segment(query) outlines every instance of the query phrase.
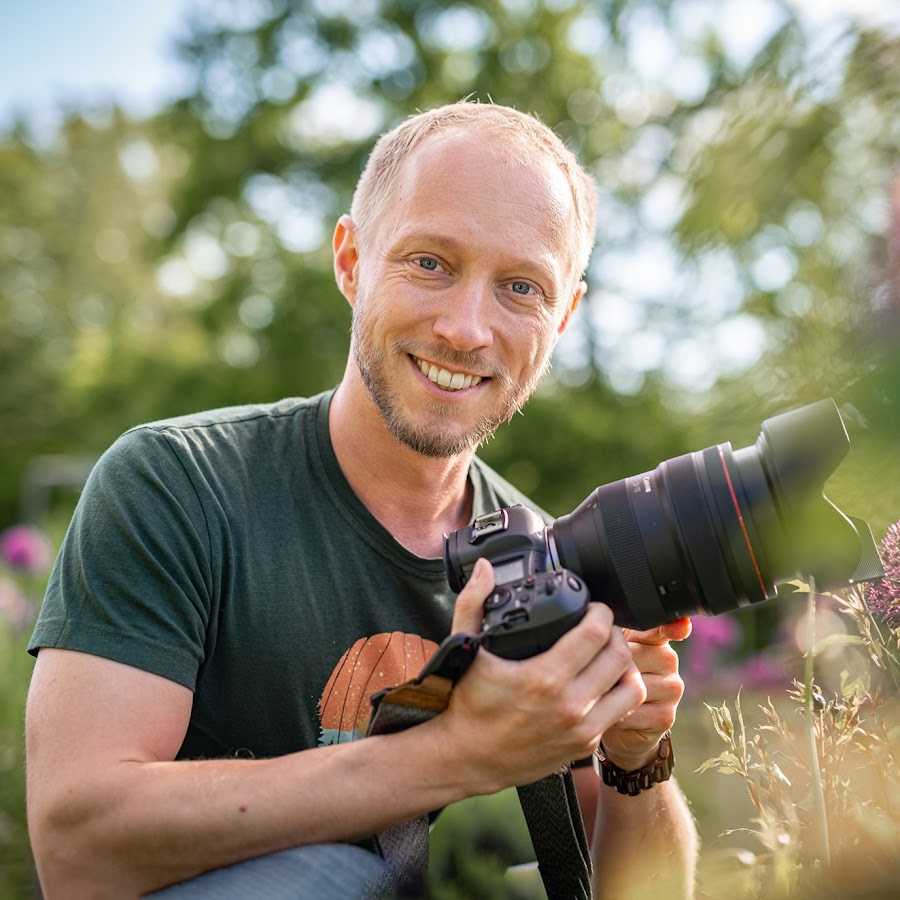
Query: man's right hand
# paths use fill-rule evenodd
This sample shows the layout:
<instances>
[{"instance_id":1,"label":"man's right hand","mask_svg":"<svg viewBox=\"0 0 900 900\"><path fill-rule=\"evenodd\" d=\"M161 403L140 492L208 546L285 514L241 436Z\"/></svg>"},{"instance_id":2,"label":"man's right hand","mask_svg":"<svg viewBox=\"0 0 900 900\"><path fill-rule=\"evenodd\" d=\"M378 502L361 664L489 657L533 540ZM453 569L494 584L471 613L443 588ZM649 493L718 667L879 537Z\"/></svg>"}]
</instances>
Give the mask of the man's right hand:
<instances>
[{"instance_id":1,"label":"man's right hand","mask_svg":"<svg viewBox=\"0 0 900 900\"><path fill-rule=\"evenodd\" d=\"M448 729L448 745L457 761L466 760L465 777L473 778L472 793L487 793L537 780L575 759L586 757L595 750L605 730L643 703L647 692L621 630L613 624L613 614L605 604L592 602L581 622L564 635L548 650L526 660L506 660L482 649L453 692L443 725ZM479 634L485 599L495 587L491 563L481 558L458 597L451 631Z\"/></svg>"}]
</instances>

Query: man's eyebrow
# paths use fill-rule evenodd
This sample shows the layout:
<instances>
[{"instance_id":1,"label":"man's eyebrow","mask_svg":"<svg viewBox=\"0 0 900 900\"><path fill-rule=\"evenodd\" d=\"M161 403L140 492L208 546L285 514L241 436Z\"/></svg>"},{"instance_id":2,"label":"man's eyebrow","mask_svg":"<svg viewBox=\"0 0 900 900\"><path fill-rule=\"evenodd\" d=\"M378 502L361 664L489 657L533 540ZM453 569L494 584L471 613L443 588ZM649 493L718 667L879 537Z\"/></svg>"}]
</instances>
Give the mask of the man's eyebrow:
<instances>
[{"instance_id":1,"label":"man's eyebrow","mask_svg":"<svg viewBox=\"0 0 900 900\"><path fill-rule=\"evenodd\" d=\"M393 247L404 247L408 245L417 246L432 246L448 249L458 253L462 253L463 243L447 233L416 230L407 232L399 232L391 243Z\"/></svg>"}]
</instances>

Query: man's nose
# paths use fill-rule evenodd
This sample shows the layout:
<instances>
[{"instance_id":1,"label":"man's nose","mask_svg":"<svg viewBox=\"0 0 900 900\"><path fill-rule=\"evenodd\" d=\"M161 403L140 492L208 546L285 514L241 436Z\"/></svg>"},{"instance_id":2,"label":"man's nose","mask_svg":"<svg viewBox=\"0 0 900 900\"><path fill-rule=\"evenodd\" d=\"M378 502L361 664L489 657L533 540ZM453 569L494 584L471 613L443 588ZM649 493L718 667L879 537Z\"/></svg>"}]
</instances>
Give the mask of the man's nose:
<instances>
[{"instance_id":1,"label":"man's nose","mask_svg":"<svg viewBox=\"0 0 900 900\"><path fill-rule=\"evenodd\" d=\"M433 324L433 331L436 336L443 339L456 350L463 352L473 352L489 348L493 341L493 318L496 312L496 300L490 287L480 282L461 283L443 298L443 302Z\"/></svg>"}]
</instances>

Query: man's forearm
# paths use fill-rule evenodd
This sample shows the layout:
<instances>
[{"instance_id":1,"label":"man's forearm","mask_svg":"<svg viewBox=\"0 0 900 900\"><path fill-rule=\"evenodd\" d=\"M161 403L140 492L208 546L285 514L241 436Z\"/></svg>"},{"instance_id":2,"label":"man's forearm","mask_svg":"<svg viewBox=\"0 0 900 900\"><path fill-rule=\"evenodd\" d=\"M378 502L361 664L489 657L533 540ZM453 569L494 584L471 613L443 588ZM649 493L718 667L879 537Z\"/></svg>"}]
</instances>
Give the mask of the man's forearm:
<instances>
[{"instance_id":1,"label":"man's forearm","mask_svg":"<svg viewBox=\"0 0 900 900\"><path fill-rule=\"evenodd\" d=\"M696 826L686 800L675 780L671 779L633 797L620 794L611 786L600 784L592 850L594 870L595 898L606 900L642 900L646 898L689 898L693 896L698 842Z\"/></svg>"},{"instance_id":2,"label":"man's forearm","mask_svg":"<svg viewBox=\"0 0 900 900\"><path fill-rule=\"evenodd\" d=\"M47 900L59 897L133 897L195 876L205 871L292 846L324 842L352 841L379 831L392 824L461 799L472 788L447 775L454 767L433 764L440 755L439 740L432 746L426 735L433 729L427 724L412 731L264 760L233 759L192 761L124 762L105 771L102 786L86 787L90 774L77 786L55 798L38 798L39 821L33 821L36 856ZM430 753L431 765L423 758Z\"/></svg>"}]
</instances>

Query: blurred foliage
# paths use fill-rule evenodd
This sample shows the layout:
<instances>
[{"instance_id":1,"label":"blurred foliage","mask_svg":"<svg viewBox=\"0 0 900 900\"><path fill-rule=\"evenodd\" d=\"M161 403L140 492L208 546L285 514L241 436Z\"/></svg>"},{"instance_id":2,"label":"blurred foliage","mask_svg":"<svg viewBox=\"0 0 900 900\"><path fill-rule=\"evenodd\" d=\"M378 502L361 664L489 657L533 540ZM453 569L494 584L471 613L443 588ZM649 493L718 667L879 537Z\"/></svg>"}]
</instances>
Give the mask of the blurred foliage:
<instances>
[{"instance_id":1,"label":"blurred foliage","mask_svg":"<svg viewBox=\"0 0 900 900\"><path fill-rule=\"evenodd\" d=\"M557 130L599 180L600 214L587 294L558 348L553 370L526 410L484 446L484 457L554 515L570 511L598 484L650 469L666 458L728 440L741 447L755 442L763 417L833 394L845 415L854 449L828 487L836 504L871 521L877 538L898 516L900 345L900 36L850 18L812 25L784 0L721 3L716 0L301 0L198 0L180 52L196 75L194 90L177 102L138 122L108 107L69 109L56 135L47 141L23 119L0 138L0 526L16 521L29 461L46 454L96 455L132 424L204 408L315 393L334 385L344 371L350 315L332 280L329 235L350 196L375 136L417 110L468 96L532 111ZM24 683L28 658L6 645L0 657L21 668L4 674ZM20 705L4 711L2 722L21 722Z\"/></svg>"},{"instance_id":2,"label":"blurred foliage","mask_svg":"<svg viewBox=\"0 0 900 900\"><path fill-rule=\"evenodd\" d=\"M36 528L20 526L0 530L0 897L13 899L38 896L37 879L32 861L26 821L25 790L25 760L23 730L26 696L33 661L26 651L27 640L46 585L46 580L64 523L55 523L54 528L55 541Z\"/></svg>"},{"instance_id":3,"label":"blurred foliage","mask_svg":"<svg viewBox=\"0 0 900 900\"><path fill-rule=\"evenodd\" d=\"M812 29L776 0L758 5L755 20L725 22L717 4L703 0L484 0L450 5L406 0L198 2L180 52L197 76L191 94L142 122L109 108L70 110L54 141L40 142L21 121L0 143L0 454L0 519L13 520L24 466L38 453L97 453L132 423L200 408L313 393L335 384L344 367L350 314L333 285L328 238L378 133L416 110L467 96L531 110L556 129L598 176L601 203L597 250L589 274L590 291L558 350L554 373L528 409L485 447L485 457L553 512L567 512L597 484L653 467L664 458L721 441L751 442L764 416L832 393L849 413L851 435L865 435L843 490L879 527L893 521L897 498L877 489L875 459L897 462L897 297L888 286L891 177L900 140L900 42L895 35L853 24Z\"/></svg>"},{"instance_id":4,"label":"blurred foliage","mask_svg":"<svg viewBox=\"0 0 900 900\"><path fill-rule=\"evenodd\" d=\"M25 807L24 751L22 739L26 686L30 677L32 660L25 651L27 636L9 629L0 614L0 896L12 899L36 896L36 878L32 863L26 824Z\"/></svg>"},{"instance_id":5,"label":"blurred foliage","mask_svg":"<svg viewBox=\"0 0 900 900\"><path fill-rule=\"evenodd\" d=\"M740 849L711 848L705 861L706 893L717 897L726 886L734 897L888 897L897 895L898 811L900 807L900 782L896 776L900 733L900 711L897 694L900 687L900 635L895 629L900 600L896 595L897 524L884 545L885 566L891 577L890 586L881 586L883 597L873 604L873 586L851 588L829 596L810 595L807 614L808 639L804 682L797 680L787 693L792 709L767 699L753 733L746 727L740 695L734 700L734 716L728 704L708 706L715 730L726 748L697 769L738 776L748 792L754 814L749 827L727 830L722 836L736 836ZM819 640L815 638L819 610L830 598L850 624L850 630L833 632ZM821 656L837 650L839 678L831 692L819 683L833 663L819 671ZM716 869L735 856L741 865Z\"/></svg>"}]
</instances>

